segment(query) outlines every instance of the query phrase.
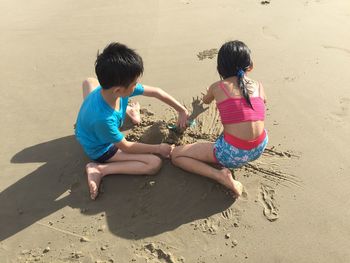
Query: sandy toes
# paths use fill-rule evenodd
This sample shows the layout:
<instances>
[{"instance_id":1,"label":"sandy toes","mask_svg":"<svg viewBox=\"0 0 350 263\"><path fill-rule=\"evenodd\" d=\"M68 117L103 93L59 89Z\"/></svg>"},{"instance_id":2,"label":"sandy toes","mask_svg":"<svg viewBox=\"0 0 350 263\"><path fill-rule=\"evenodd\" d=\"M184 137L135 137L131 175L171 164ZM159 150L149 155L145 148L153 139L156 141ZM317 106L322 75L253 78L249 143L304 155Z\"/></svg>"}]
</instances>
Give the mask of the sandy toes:
<instances>
[{"instance_id":1,"label":"sandy toes","mask_svg":"<svg viewBox=\"0 0 350 263\"><path fill-rule=\"evenodd\" d=\"M141 122L140 111L140 104L137 102L131 102L127 107L127 108L126 112L131 119L132 123L135 124L139 124Z\"/></svg>"},{"instance_id":2,"label":"sandy toes","mask_svg":"<svg viewBox=\"0 0 350 263\"><path fill-rule=\"evenodd\" d=\"M95 200L98 195L98 191L102 176L101 172L99 171L97 167L98 165L95 163L88 163L86 166L86 170L88 183L90 194L91 199L94 200Z\"/></svg>"},{"instance_id":3,"label":"sandy toes","mask_svg":"<svg viewBox=\"0 0 350 263\"><path fill-rule=\"evenodd\" d=\"M237 197L241 196L243 191L243 186L240 182L233 179L230 169L224 168L220 171L220 175L219 182L225 186L229 189L233 191L236 196Z\"/></svg>"}]
</instances>

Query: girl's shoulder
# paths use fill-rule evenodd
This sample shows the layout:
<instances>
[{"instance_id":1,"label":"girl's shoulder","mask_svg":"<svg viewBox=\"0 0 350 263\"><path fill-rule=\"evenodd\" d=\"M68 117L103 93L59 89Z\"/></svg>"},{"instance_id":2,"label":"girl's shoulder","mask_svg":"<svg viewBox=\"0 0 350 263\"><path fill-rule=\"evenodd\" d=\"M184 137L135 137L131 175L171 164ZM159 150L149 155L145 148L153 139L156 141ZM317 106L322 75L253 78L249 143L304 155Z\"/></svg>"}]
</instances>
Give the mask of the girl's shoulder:
<instances>
[{"instance_id":1,"label":"girl's shoulder","mask_svg":"<svg viewBox=\"0 0 350 263\"><path fill-rule=\"evenodd\" d=\"M245 77L245 84L249 94L251 95L249 96L255 97L259 96L260 92L260 88L261 84L259 81L254 80L247 77Z\"/></svg>"},{"instance_id":2,"label":"girl's shoulder","mask_svg":"<svg viewBox=\"0 0 350 263\"><path fill-rule=\"evenodd\" d=\"M261 97L264 101L266 104L266 95L264 89L264 88L261 82L247 78L246 77L247 81L247 88L249 93L251 97Z\"/></svg>"},{"instance_id":3,"label":"girl's shoulder","mask_svg":"<svg viewBox=\"0 0 350 263\"><path fill-rule=\"evenodd\" d=\"M248 86L255 88L259 87L260 83L259 81L246 77L243 79L245 80L245 84Z\"/></svg>"},{"instance_id":4,"label":"girl's shoulder","mask_svg":"<svg viewBox=\"0 0 350 263\"><path fill-rule=\"evenodd\" d=\"M221 81L217 81L213 83L207 88L208 93L214 96L216 96L216 95L218 92L220 83L221 83Z\"/></svg>"},{"instance_id":5,"label":"girl's shoulder","mask_svg":"<svg viewBox=\"0 0 350 263\"><path fill-rule=\"evenodd\" d=\"M208 88L213 90L219 88L220 85L223 85L220 83L222 83L221 79L220 81L217 81L213 83L209 86L210 87Z\"/></svg>"}]
</instances>

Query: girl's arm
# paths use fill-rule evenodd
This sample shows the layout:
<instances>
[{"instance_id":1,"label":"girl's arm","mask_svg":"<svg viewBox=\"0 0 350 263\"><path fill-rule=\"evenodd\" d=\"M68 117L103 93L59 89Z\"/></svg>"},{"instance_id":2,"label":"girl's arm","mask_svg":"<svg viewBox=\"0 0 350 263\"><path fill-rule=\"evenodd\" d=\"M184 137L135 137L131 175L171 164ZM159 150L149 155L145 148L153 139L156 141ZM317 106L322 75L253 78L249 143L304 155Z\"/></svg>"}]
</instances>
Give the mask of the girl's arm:
<instances>
[{"instance_id":1,"label":"girl's arm","mask_svg":"<svg viewBox=\"0 0 350 263\"><path fill-rule=\"evenodd\" d=\"M146 96L150 97L154 97L169 105L177 111L179 115L178 118L178 124L181 128L185 128L187 124L187 120L189 116L188 110L174 98L169 94L163 90L159 88L143 85L144 89L144 91L143 95Z\"/></svg>"},{"instance_id":2,"label":"girl's arm","mask_svg":"<svg viewBox=\"0 0 350 263\"><path fill-rule=\"evenodd\" d=\"M213 86L210 86L210 87L206 89L206 93L201 93L203 94L203 98L202 99L204 104L210 104L214 99L213 90Z\"/></svg>"},{"instance_id":3,"label":"girl's arm","mask_svg":"<svg viewBox=\"0 0 350 263\"><path fill-rule=\"evenodd\" d=\"M259 94L261 98L263 98L265 104L267 103L267 99L265 91L263 86L260 82L259 84Z\"/></svg>"}]
</instances>

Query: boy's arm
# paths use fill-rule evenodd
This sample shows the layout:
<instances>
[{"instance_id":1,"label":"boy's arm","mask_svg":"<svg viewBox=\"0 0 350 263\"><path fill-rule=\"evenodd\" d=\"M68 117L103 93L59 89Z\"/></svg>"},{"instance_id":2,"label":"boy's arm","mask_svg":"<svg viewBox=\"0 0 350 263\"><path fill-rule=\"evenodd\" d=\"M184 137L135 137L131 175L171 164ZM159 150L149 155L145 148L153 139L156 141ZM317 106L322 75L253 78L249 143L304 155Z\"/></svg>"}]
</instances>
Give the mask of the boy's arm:
<instances>
[{"instance_id":1,"label":"boy's arm","mask_svg":"<svg viewBox=\"0 0 350 263\"><path fill-rule=\"evenodd\" d=\"M146 153L159 154L164 157L168 158L172 149L172 146L168 144L164 143L158 144L153 144L155 145L128 141L124 138L120 141L121 142L115 143L116 147L123 151L123 152L133 154L142 154Z\"/></svg>"},{"instance_id":2,"label":"boy's arm","mask_svg":"<svg viewBox=\"0 0 350 263\"><path fill-rule=\"evenodd\" d=\"M146 96L150 97L154 97L169 105L177 111L179 115L178 118L178 124L181 128L185 128L187 124L187 120L189 116L188 110L174 98L169 94L163 90L159 88L143 85L144 89L144 91L143 95Z\"/></svg>"},{"instance_id":3,"label":"boy's arm","mask_svg":"<svg viewBox=\"0 0 350 263\"><path fill-rule=\"evenodd\" d=\"M204 104L209 104L214 100L213 89L213 85L211 86L210 87L206 89L206 93L201 93L203 94L203 98L202 99Z\"/></svg>"}]
</instances>

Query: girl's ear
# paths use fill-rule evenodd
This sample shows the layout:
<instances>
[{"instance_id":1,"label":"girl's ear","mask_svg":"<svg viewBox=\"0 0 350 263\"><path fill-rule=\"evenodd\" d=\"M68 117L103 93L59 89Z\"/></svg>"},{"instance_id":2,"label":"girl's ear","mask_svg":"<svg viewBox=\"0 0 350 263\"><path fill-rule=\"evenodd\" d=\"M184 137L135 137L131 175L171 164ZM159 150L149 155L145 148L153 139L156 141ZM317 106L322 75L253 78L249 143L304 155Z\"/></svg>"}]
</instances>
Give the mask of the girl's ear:
<instances>
[{"instance_id":1,"label":"girl's ear","mask_svg":"<svg viewBox=\"0 0 350 263\"><path fill-rule=\"evenodd\" d=\"M254 67L253 66L253 61L249 67L248 67L246 71L248 72L252 71Z\"/></svg>"}]
</instances>

